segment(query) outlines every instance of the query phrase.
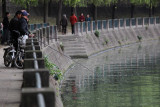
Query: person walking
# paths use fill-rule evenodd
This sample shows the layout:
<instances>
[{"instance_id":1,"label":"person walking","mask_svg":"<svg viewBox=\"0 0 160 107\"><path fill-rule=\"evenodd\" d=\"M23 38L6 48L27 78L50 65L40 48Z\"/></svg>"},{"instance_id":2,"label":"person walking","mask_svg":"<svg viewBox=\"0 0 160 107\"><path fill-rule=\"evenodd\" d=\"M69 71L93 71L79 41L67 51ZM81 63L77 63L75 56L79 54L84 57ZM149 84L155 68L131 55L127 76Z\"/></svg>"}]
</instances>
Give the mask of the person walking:
<instances>
[{"instance_id":1,"label":"person walking","mask_svg":"<svg viewBox=\"0 0 160 107\"><path fill-rule=\"evenodd\" d=\"M10 13L8 12L6 12L5 16L2 23L3 25L3 32L1 44L4 44L6 41L8 45L10 37L9 34L9 19Z\"/></svg>"},{"instance_id":2,"label":"person walking","mask_svg":"<svg viewBox=\"0 0 160 107\"><path fill-rule=\"evenodd\" d=\"M91 21L91 19L88 13L87 16L85 19L85 21Z\"/></svg>"},{"instance_id":3,"label":"person walking","mask_svg":"<svg viewBox=\"0 0 160 107\"><path fill-rule=\"evenodd\" d=\"M71 17L70 15L70 21L72 30L72 34L75 34L74 27L74 26L77 21L77 16L76 18L75 13L73 13Z\"/></svg>"},{"instance_id":4,"label":"person walking","mask_svg":"<svg viewBox=\"0 0 160 107\"><path fill-rule=\"evenodd\" d=\"M66 30L68 25L68 21L66 15L67 14L64 14L60 22L60 24L62 27L62 34L66 34Z\"/></svg>"},{"instance_id":5,"label":"person walking","mask_svg":"<svg viewBox=\"0 0 160 107\"><path fill-rule=\"evenodd\" d=\"M84 22L85 20L85 18L82 12L80 16L79 15L79 20L80 22Z\"/></svg>"}]
</instances>

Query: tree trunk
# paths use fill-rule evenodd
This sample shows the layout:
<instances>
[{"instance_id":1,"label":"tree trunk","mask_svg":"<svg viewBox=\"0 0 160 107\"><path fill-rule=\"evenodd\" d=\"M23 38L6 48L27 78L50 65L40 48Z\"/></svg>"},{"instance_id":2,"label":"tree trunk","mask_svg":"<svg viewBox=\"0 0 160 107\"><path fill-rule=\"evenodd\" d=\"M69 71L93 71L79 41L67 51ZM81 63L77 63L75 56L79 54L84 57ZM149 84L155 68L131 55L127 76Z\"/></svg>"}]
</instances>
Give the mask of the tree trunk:
<instances>
[{"instance_id":1,"label":"tree trunk","mask_svg":"<svg viewBox=\"0 0 160 107\"><path fill-rule=\"evenodd\" d=\"M155 7L153 5L152 10L152 14L154 17L155 13Z\"/></svg>"},{"instance_id":2,"label":"tree trunk","mask_svg":"<svg viewBox=\"0 0 160 107\"><path fill-rule=\"evenodd\" d=\"M97 21L97 6L94 6L94 20Z\"/></svg>"},{"instance_id":3,"label":"tree trunk","mask_svg":"<svg viewBox=\"0 0 160 107\"><path fill-rule=\"evenodd\" d=\"M112 9L112 19L115 19L115 10L116 6L117 5L113 4Z\"/></svg>"},{"instance_id":4,"label":"tree trunk","mask_svg":"<svg viewBox=\"0 0 160 107\"><path fill-rule=\"evenodd\" d=\"M26 9L29 14L30 12L30 3L27 3L27 8ZM28 15L28 17L29 17L29 16Z\"/></svg>"},{"instance_id":5,"label":"tree trunk","mask_svg":"<svg viewBox=\"0 0 160 107\"><path fill-rule=\"evenodd\" d=\"M131 4L131 18L135 17L134 16L134 13L135 5L133 4Z\"/></svg>"},{"instance_id":6,"label":"tree trunk","mask_svg":"<svg viewBox=\"0 0 160 107\"><path fill-rule=\"evenodd\" d=\"M152 0L150 0L149 13L149 17L152 17Z\"/></svg>"},{"instance_id":7,"label":"tree trunk","mask_svg":"<svg viewBox=\"0 0 160 107\"><path fill-rule=\"evenodd\" d=\"M47 23L48 21L48 4L47 0L44 0L44 23Z\"/></svg>"},{"instance_id":8,"label":"tree trunk","mask_svg":"<svg viewBox=\"0 0 160 107\"><path fill-rule=\"evenodd\" d=\"M2 0L2 17L5 17L6 9L6 0Z\"/></svg>"},{"instance_id":9,"label":"tree trunk","mask_svg":"<svg viewBox=\"0 0 160 107\"><path fill-rule=\"evenodd\" d=\"M59 0L58 6L59 5L58 13L56 23L59 31L61 31L60 20L61 20L62 10L62 4L63 0Z\"/></svg>"},{"instance_id":10,"label":"tree trunk","mask_svg":"<svg viewBox=\"0 0 160 107\"><path fill-rule=\"evenodd\" d=\"M152 7L150 5L149 10L149 17L152 17Z\"/></svg>"}]
</instances>

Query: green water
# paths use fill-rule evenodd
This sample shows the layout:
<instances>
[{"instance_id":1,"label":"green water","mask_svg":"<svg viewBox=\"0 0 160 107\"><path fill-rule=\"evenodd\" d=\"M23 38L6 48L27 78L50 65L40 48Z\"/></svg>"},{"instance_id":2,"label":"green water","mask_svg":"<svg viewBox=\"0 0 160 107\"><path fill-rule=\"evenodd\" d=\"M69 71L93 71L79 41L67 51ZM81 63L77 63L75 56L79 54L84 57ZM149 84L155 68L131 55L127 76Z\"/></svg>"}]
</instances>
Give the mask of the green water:
<instances>
[{"instance_id":1,"label":"green water","mask_svg":"<svg viewBox=\"0 0 160 107\"><path fill-rule=\"evenodd\" d=\"M153 42L148 42L139 44L135 44L131 46L115 49L92 57L88 59L82 59L78 61L80 64L76 64L74 68L73 68L65 75L65 79L62 84L62 96L64 107L160 107L160 42L156 41L151 41ZM86 68L80 65L86 66Z\"/></svg>"}]
</instances>

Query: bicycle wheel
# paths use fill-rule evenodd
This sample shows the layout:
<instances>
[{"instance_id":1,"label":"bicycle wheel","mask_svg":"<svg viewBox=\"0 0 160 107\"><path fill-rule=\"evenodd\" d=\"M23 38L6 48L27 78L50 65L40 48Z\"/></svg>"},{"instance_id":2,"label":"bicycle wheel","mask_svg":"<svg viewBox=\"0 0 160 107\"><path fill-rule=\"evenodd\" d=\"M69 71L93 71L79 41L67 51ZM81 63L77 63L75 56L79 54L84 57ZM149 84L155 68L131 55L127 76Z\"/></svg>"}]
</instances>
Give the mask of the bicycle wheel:
<instances>
[{"instance_id":1,"label":"bicycle wheel","mask_svg":"<svg viewBox=\"0 0 160 107\"><path fill-rule=\"evenodd\" d=\"M11 56L9 52L10 51L5 51L3 58L4 58L4 65L7 67L11 64L12 60Z\"/></svg>"},{"instance_id":2,"label":"bicycle wheel","mask_svg":"<svg viewBox=\"0 0 160 107\"><path fill-rule=\"evenodd\" d=\"M14 63L15 65L18 69L22 69L24 64L24 60L22 54L23 53L19 53L15 58Z\"/></svg>"}]
</instances>

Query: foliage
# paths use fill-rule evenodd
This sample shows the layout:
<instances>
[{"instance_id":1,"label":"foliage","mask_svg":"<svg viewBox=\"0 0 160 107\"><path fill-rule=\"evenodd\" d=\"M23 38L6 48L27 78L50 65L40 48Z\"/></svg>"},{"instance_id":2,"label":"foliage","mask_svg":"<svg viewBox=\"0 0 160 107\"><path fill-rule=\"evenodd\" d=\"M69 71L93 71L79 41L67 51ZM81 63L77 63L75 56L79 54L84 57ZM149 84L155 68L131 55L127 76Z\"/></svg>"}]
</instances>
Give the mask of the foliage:
<instances>
[{"instance_id":1,"label":"foliage","mask_svg":"<svg viewBox=\"0 0 160 107\"><path fill-rule=\"evenodd\" d=\"M45 66L50 72L50 74L52 77L53 75L56 80L61 79L62 79L62 77L63 75L61 70L54 64L49 61L47 56L44 57Z\"/></svg>"},{"instance_id":2,"label":"foliage","mask_svg":"<svg viewBox=\"0 0 160 107\"><path fill-rule=\"evenodd\" d=\"M26 8L28 6L26 5L37 6L38 4L38 0L11 0L11 2L16 3L18 5L20 5Z\"/></svg>"},{"instance_id":3,"label":"foliage","mask_svg":"<svg viewBox=\"0 0 160 107\"><path fill-rule=\"evenodd\" d=\"M141 41L142 39L142 37L141 36L137 36L138 40Z\"/></svg>"},{"instance_id":4,"label":"foliage","mask_svg":"<svg viewBox=\"0 0 160 107\"><path fill-rule=\"evenodd\" d=\"M99 37L100 36L100 32L96 30L94 34L95 34L96 37Z\"/></svg>"},{"instance_id":5,"label":"foliage","mask_svg":"<svg viewBox=\"0 0 160 107\"><path fill-rule=\"evenodd\" d=\"M144 5L144 4L151 7L154 6L156 7L156 5L157 7L160 2L160 0L130 0L131 3L137 5Z\"/></svg>"},{"instance_id":6,"label":"foliage","mask_svg":"<svg viewBox=\"0 0 160 107\"><path fill-rule=\"evenodd\" d=\"M63 52L64 50L64 46L62 42L60 42L60 47Z\"/></svg>"},{"instance_id":7,"label":"foliage","mask_svg":"<svg viewBox=\"0 0 160 107\"><path fill-rule=\"evenodd\" d=\"M106 37L105 40L106 46L109 42L109 41Z\"/></svg>"},{"instance_id":8,"label":"foliage","mask_svg":"<svg viewBox=\"0 0 160 107\"><path fill-rule=\"evenodd\" d=\"M121 45L121 41L120 40L118 41L119 45Z\"/></svg>"}]
</instances>

